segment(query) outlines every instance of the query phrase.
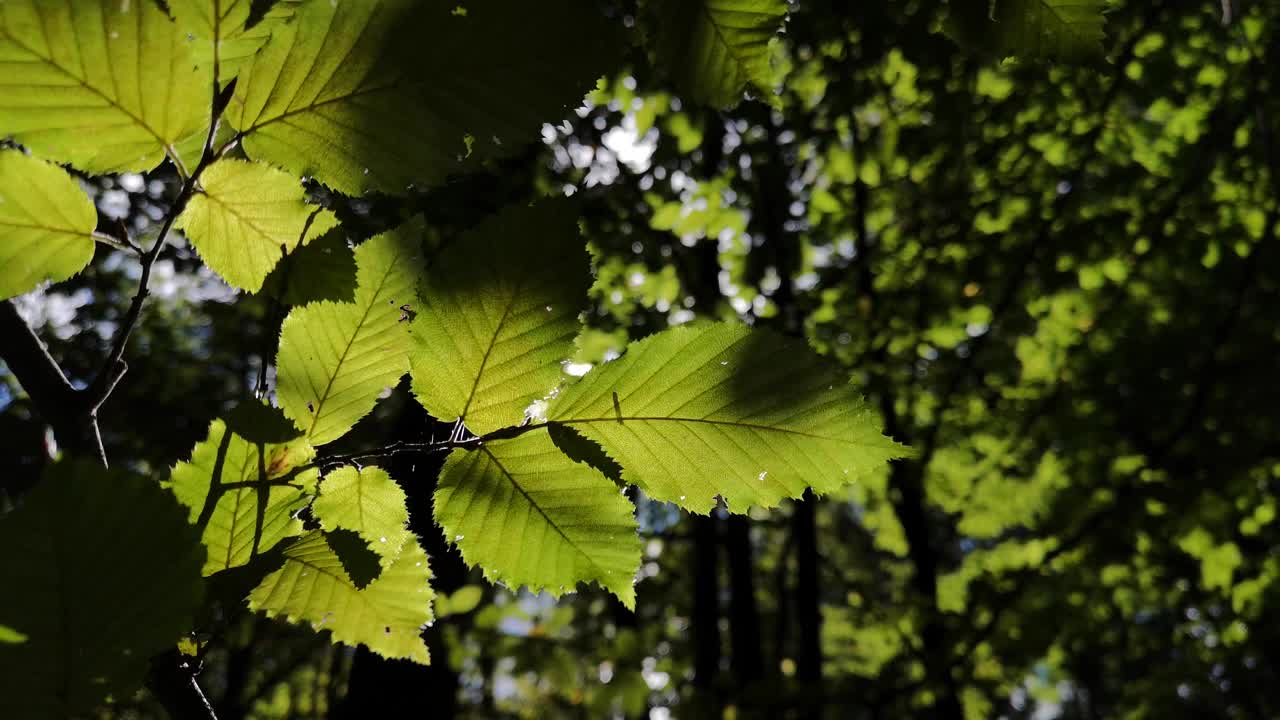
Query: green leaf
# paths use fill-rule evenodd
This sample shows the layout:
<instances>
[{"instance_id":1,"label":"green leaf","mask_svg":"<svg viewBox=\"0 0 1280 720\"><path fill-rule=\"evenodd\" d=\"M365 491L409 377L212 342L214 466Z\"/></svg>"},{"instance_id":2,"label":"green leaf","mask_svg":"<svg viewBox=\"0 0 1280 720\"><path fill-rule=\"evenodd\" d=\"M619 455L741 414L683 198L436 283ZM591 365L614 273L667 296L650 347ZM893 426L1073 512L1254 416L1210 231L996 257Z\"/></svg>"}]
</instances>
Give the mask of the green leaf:
<instances>
[{"instance_id":1,"label":"green leaf","mask_svg":"<svg viewBox=\"0 0 1280 720\"><path fill-rule=\"evenodd\" d=\"M203 522L203 542L209 551L203 570L204 576L245 565L286 538L303 532L302 523L294 516L310 501L318 476L318 470L293 471L314 458L314 450L302 439L282 444L254 444L228 430L223 420L213 420L206 440L195 446L190 461L177 464L165 484L188 510L190 521L198 525ZM276 484L220 490L221 485L251 482Z\"/></svg>"},{"instance_id":2,"label":"green leaf","mask_svg":"<svg viewBox=\"0 0 1280 720\"><path fill-rule=\"evenodd\" d=\"M0 292L0 299L16 296L34 289L44 281L61 281L74 275L90 262L94 253L93 233L97 222L97 214L93 204L72 178L60 168L14 150L0 150Z\"/></svg>"},{"instance_id":3,"label":"green leaf","mask_svg":"<svg viewBox=\"0 0 1280 720\"><path fill-rule=\"evenodd\" d=\"M534 4L517 0L492 0L468 5L465 13L455 13L456 2L417 3L400 0L360 2L310 2L299 9L293 21L280 26L242 73L227 116L245 134L245 152L299 174L313 175L323 183L350 195L376 189L393 192L442 180L469 153L488 158L534 139L540 123L555 120L580 101L599 77L612 71L618 43L602 15L572 0L546 0Z\"/></svg>"},{"instance_id":4,"label":"green leaf","mask_svg":"<svg viewBox=\"0 0 1280 720\"><path fill-rule=\"evenodd\" d=\"M5 558L0 567L0 622L8 631L0 649L0 716L15 718L79 717L104 701L108 694L127 699L146 675L149 657L171 646L189 629L201 598L200 568L205 556L196 531L186 522L186 514L170 495L142 478L87 463L64 462L52 467L18 510L0 519L0 542Z\"/></svg>"},{"instance_id":5,"label":"green leaf","mask_svg":"<svg viewBox=\"0 0 1280 720\"><path fill-rule=\"evenodd\" d=\"M354 253L348 242L346 233L341 226L300 246L278 263L263 283L262 292L268 293L290 306L303 305L324 300L349 303L354 301L357 270Z\"/></svg>"},{"instance_id":6,"label":"green leaf","mask_svg":"<svg viewBox=\"0 0 1280 720\"><path fill-rule=\"evenodd\" d=\"M249 595L249 608L293 622L309 622L314 630L330 629L334 641L354 645L363 644L383 657L406 659L427 665L430 656L420 634L422 626L432 621L431 603L433 595L429 583L431 575L426 554L415 539L410 539L394 563L364 589L358 589L349 579L339 559L319 531L308 533L286 551L286 562L282 568L268 576Z\"/></svg>"},{"instance_id":7,"label":"green leaf","mask_svg":"<svg viewBox=\"0 0 1280 720\"><path fill-rule=\"evenodd\" d=\"M200 178L201 192L195 194L175 223L189 237L205 263L233 286L255 293L282 257L310 237L317 237L337 225L334 213L306 203L304 190L296 177L265 165L226 158L208 166Z\"/></svg>"},{"instance_id":8,"label":"green leaf","mask_svg":"<svg viewBox=\"0 0 1280 720\"><path fill-rule=\"evenodd\" d=\"M413 341L412 368L414 393L433 416L446 421L461 418L472 433L481 434L519 423L530 403L547 395L561 378L559 362L570 357L591 280L590 261L568 202L545 202L533 207L508 209L457 240L441 253L428 272L410 331Z\"/></svg>"},{"instance_id":9,"label":"green leaf","mask_svg":"<svg viewBox=\"0 0 1280 720\"><path fill-rule=\"evenodd\" d=\"M180 29L191 38L193 58L198 65L217 68L219 83L224 84L237 75L245 62L251 59L278 26L292 18L295 10L305 0L279 0L251 27L246 27L256 0L168 0L168 5Z\"/></svg>"},{"instance_id":10,"label":"green leaf","mask_svg":"<svg viewBox=\"0 0 1280 720\"><path fill-rule=\"evenodd\" d=\"M374 407L379 395L408 371L408 340L400 306L411 302L420 259L417 225L388 232L366 242L356 250L357 287L353 303L320 302L292 310L283 324L277 361L278 375L277 396L283 410L316 446L338 439Z\"/></svg>"},{"instance_id":11,"label":"green leaf","mask_svg":"<svg viewBox=\"0 0 1280 720\"><path fill-rule=\"evenodd\" d=\"M725 108L738 104L748 84L765 94L772 91L769 61L769 43L780 30L787 11L786 0L649 0L646 4L650 17L649 41L659 66L671 79L677 90L688 99L719 108Z\"/></svg>"},{"instance_id":12,"label":"green leaf","mask_svg":"<svg viewBox=\"0 0 1280 720\"><path fill-rule=\"evenodd\" d=\"M438 618L469 613L476 608L483 599L483 588L479 585L465 585L450 595L436 597L435 611Z\"/></svg>"},{"instance_id":13,"label":"green leaf","mask_svg":"<svg viewBox=\"0 0 1280 720\"><path fill-rule=\"evenodd\" d=\"M567 425L599 444L623 466L623 480L639 486L654 499L674 502L694 512L710 512L719 494L734 512L744 512L748 506L772 507L786 497L799 498L808 487L819 493L831 492L908 454L908 449L881 435L879 420L841 376L802 342L769 331L732 324L712 323L674 328L632 344L623 357L587 373L579 382L562 390L548 407L547 419Z\"/></svg>"},{"instance_id":14,"label":"green leaf","mask_svg":"<svg viewBox=\"0 0 1280 720\"><path fill-rule=\"evenodd\" d=\"M597 472L564 456L544 434L537 432L511 439L487 442L474 451L455 449L445 463L434 498L435 518L469 564L481 566L487 577L515 586L524 586L558 595L582 581L594 581L618 596L627 607L635 607L633 579L640 562L641 552L633 506L610 481Z\"/></svg>"},{"instance_id":15,"label":"green leaf","mask_svg":"<svg viewBox=\"0 0 1280 720\"><path fill-rule=\"evenodd\" d=\"M990 3L985 2L951 3L946 28L949 35L966 48L1003 58L1013 56L1041 59L1081 60L1103 56L1104 16L1108 0L996 0Z\"/></svg>"},{"instance_id":16,"label":"green leaf","mask_svg":"<svg viewBox=\"0 0 1280 720\"><path fill-rule=\"evenodd\" d=\"M320 487L320 494L313 505L312 512L325 531L332 531L341 528L356 532L381 557L383 566L389 565L410 536L407 525L409 519L404 491L382 468L372 466L360 468L345 466L331 472L324 477Z\"/></svg>"},{"instance_id":17,"label":"green leaf","mask_svg":"<svg viewBox=\"0 0 1280 720\"><path fill-rule=\"evenodd\" d=\"M40 156L67 163L90 173L145 171L156 166L177 142L208 127L213 84L209 72L194 65L188 40L156 3L144 1L88 0L52 4L43 0L8 0L0 5L0 54L5 66L0 75L0 134L9 134Z\"/></svg>"}]
</instances>

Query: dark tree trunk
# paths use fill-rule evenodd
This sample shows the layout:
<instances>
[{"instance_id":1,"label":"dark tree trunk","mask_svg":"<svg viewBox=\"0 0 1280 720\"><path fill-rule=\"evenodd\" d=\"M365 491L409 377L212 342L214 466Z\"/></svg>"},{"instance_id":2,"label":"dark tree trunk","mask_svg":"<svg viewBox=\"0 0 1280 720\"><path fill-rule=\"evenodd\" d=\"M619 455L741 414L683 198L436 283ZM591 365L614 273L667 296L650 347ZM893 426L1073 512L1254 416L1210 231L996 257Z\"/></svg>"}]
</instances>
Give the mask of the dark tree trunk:
<instances>
[{"instance_id":1,"label":"dark tree trunk","mask_svg":"<svg viewBox=\"0 0 1280 720\"><path fill-rule=\"evenodd\" d=\"M725 547L727 552L731 592L729 604L731 658L730 665L734 682L740 692L748 690L764 677L764 664L761 637L760 618L755 595L754 574L754 554L749 532L749 521L744 516L732 515L726 521Z\"/></svg>"},{"instance_id":2,"label":"dark tree trunk","mask_svg":"<svg viewBox=\"0 0 1280 720\"><path fill-rule=\"evenodd\" d=\"M246 641L233 647L228 654L226 674L226 687L222 697L216 705L218 717L222 720L234 720L245 716L244 696L248 685L250 673L254 664L256 635L251 628ZM256 617L252 617L247 621L251 626L256 624Z\"/></svg>"},{"instance_id":3,"label":"dark tree trunk","mask_svg":"<svg viewBox=\"0 0 1280 720\"><path fill-rule=\"evenodd\" d=\"M817 499L808 492L805 498L797 502L792 519L796 556L796 618L798 633L798 649L796 661L797 678L803 687L806 697L815 701L820 699L823 660L820 641L821 619L819 598L818 557L815 516ZM800 718L821 718L821 704L814 702L803 709Z\"/></svg>"},{"instance_id":4,"label":"dark tree trunk","mask_svg":"<svg viewBox=\"0 0 1280 720\"><path fill-rule=\"evenodd\" d=\"M714 698L718 677L721 654L719 591L718 577L719 573L717 528L718 522L714 516L692 515L690 519L692 526L692 545L691 566L693 585L693 607L691 621L691 636L694 647L694 687L707 701Z\"/></svg>"},{"instance_id":5,"label":"dark tree trunk","mask_svg":"<svg viewBox=\"0 0 1280 720\"><path fill-rule=\"evenodd\" d=\"M426 630L425 638L433 661L430 666L424 666L406 661L384 659L362 647L355 654L348 685L349 689L336 717L343 718L392 717L426 717L442 720L456 717L459 674L450 667L440 628ZM467 570L458 553L450 547L432 519L432 497L444 455L397 456L388 463L387 470L406 490L410 515L410 528L418 537L431 560L433 588L437 594L452 593L465 583ZM395 427L394 439L417 440L431 435L433 421L416 403L407 403ZM436 437L446 432L452 425L436 425Z\"/></svg>"}]
</instances>

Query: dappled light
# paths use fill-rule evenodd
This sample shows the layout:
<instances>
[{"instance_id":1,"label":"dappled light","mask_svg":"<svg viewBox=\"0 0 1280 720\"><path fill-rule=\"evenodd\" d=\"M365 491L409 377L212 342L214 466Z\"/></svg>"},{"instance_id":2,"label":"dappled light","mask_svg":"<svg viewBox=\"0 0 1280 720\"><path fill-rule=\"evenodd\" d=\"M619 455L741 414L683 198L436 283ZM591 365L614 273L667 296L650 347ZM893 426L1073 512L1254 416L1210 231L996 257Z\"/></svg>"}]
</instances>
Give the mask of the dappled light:
<instances>
[{"instance_id":1,"label":"dappled light","mask_svg":"<svg viewBox=\"0 0 1280 720\"><path fill-rule=\"evenodd\" d=\"M903 3L763 0L81 0L0 2L0 591L0 718L373 718L848 719L1243 718L1280 716L1277 665L1280 293L1276 4L1235 0L921 0Z\"/></svg>"}]
</instances>

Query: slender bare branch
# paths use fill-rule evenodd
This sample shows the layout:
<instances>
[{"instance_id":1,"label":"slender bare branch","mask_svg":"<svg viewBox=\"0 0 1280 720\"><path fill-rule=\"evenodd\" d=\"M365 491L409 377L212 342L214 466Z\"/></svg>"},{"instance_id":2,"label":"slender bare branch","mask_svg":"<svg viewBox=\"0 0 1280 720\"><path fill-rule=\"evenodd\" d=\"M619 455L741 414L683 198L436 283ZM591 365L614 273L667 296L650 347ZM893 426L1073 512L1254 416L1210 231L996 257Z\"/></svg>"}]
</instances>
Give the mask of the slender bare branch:
<instances>
[{"instance_id":1,"label":"slender bare branch","mask_svg":"<svg viewBox=\"0 0 1280 720\"><path fill-rule=\"evenodd\" d=\"M212 105L211 120L202 155L196 167L184 181L178 195L165 218L155 242L142 258L138 289L125 316L114 337L111 350L94 380L87 389L88 406L95 411L109 397L116 383L128 368L123 357L130 335L140 319L145 301L149 294L149 283L153 267L167 243L171 228L197 189L200 176L206 168L219 158L222 150L214 146L222 112L229 101L235 85L234 80L221 92L215 93Z\"/></svg>"}]
</instances>

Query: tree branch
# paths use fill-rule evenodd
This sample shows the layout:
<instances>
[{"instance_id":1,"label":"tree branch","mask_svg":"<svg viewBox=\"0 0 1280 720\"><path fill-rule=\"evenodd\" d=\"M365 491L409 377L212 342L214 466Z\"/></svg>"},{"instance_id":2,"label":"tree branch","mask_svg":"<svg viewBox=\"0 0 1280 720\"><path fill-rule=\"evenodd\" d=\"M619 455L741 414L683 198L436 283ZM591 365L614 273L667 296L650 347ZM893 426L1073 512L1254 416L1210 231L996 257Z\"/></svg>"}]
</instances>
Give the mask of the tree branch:
<instances>
[{"instance_id":1,"label":"tree branch","mask_svg":"<svg viewBox=\"0 0 1280 720\"><path fill-rule=\"evenodd\" d=\"M0 334L5 340L0 346L0 355L31 399L37 411L51 426L59 443L73 454L95 457L104 464L106 462L94 413L83 411L77 391L68 380L41 340L22 318L11 300L0 302Z\"/></svg>"},{"instance_id":2,"label":"tree branch","mask_svg":"<svg viewBox=\"0 0 1280 720\"><path fill-rule=\"evenodd\" d=\"M129 339L140 318L145 301L149 294L149 282L152 270L162 250L166 246L170 230L196 190L199 179L204 170L220 157L221 153L214 145L221 115L232 95L236 83L234 80L219 93L216 88L212 104L211 120L202 155L194 171L185 179L177 197L168 212L154 244L142 259L139 286L124 319L115 335L111 350L93 381L85 391L90 411L96 411L112 392L116 384L128 369L123 357ZM227 146L235 144L234 138Z\"/></svg>"},{"instance_id":3,"label":"tree branch","mask_svg":"<svg viewBox=\"0 0 1280 720\"><path fill-rule=\"evenodd\" d=\"M151 658L151 669L147 683L148 687L173 718L206 718L216 720L215 712L195 679L200 667L192 665L192 661L174 649Z\"/></svg>"}]
</instances>

